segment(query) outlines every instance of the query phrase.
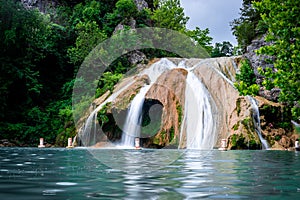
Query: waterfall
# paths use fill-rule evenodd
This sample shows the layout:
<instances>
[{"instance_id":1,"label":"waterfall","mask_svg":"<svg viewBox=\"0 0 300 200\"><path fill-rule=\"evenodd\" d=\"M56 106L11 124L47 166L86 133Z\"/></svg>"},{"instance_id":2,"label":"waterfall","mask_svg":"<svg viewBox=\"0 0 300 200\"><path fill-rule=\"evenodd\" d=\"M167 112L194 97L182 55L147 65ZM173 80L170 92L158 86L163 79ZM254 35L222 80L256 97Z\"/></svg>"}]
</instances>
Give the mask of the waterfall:
<instances>
[{"instance_id":1,"label":"waterfall","mask_svg":"<svg viewBox=\"0 0 300 200\"><path fill-rule=\"evenodd\" d=\"M262 136L261 132L260 117L258 106L256 100L250 96L248 96L250 100L252 106L253 112L253 121L255 130L258 135L260 140L262 144L263 149L268 149L269 147L268 143Z\"/></svg>"},{"instance_id":2,"label":"waterfall","mask_svg":"<svg viewBox=\"0 0 300 200\"><path fill-rule=\"evenodd\" d=\"M182 133L185 128L187 137L186 146L190 149L212 149L217 138L216 129L215 130L216 124L213 115L213 110L211 102L212 99L209 93L203 84L192 71L193 68L188 68L184 62L180 62L177 67L174 63L167 59L161 59L161 60L141 72L141 75L148 74L152 84L142 87L139 93L135 97L131 103L127 115L123 129L121 145L133 147L135 137L140 137L141 125L142 120L141 116L145 95L152 85L163 72L176 68L182 68L188 71L186 82L185 101L185 110L183 122L180 133L180 141L182 138Z\"/></svg>"},{"instance_id":3,"label":"waterfall","mask_svg":"<svg viewBox=\"0 0 300 200\"><path fill-rule=\"evenodd\" d=\"M97 139L97 134L99 126L98 120L97 118L97 114L102 108L106 103L111 102L121 93L129 87L133 82L133 80L130 80L124 87L114 93L110 96L101 104L94 109L90 114L86 120L85 124L84 125L79 131L78 135L84 146L90 146L94 145L98 142Z\"/></svg>"},{"instance_id":4,"label":"waterfall","mask_svg":"<svg viewBox=\"0 0 300 200\"><path fill-rule=\"evenodd\" d=\"M162 73L176 67L176 65L172 62L165 58L162 58L160 61L152 65L148 68L144 70L140 73L140 76L144 75L148 75L150 79L151 83L150 85L147 85L141 88L139 92L134 98L131 103L127 115L123 128L122 138L121 143L122 146L131 147L134 145L134 138L136 137L140 137L142 118L142 109L147 91L149 90L152 85Z\"/></svg>"},{"instance_id":5,"label":"waterfall","mask_svg":"<svg viewBox=\"0 0 300 200\"><path fill-rule=\"evenodd\" d=\"M214 118L213 117L212 106L210 102L210 95L206 89L203 84L196 76L192 71L189 71L187 77L186 81L185 102L184 120L182 126L186 127L186 131L187 139L186 144L187 148L192 149L212 149L216 141L215 126Z\"/></svg>"},{"instance_id":6,"label":"waterfall","mask_svg":"<svg viewBox=\"0 0 300 200\"><path fill-rule=\"evenodd\" d=\"M174 63L169 60L165 58L162 58L160 61L152 65L148 68L142 71L141 75L148 75L151 81L151 83L154 83L160 75L164 72L177 67Z\"/></svg>"},{"instance_id":7,"label":"waterfall","mask_svg":"<svg viewBox=\"0 0 300 200\"><path fill-rule=\"evenodd\" d=\"M99 126L97 118L97 114L106 103L111 102L118 96L117 101L122 101L122 97L119 96L122 91L132 92L131 85L137 81L137 77L147 75L151 84L143 86L130 103L127 113L123 129L121 140L115 143L118 145L134 147L134 137L140 137L141 133L141 129L143 106L146 94L153 85L153 90L149 94L154 100L156 95L165 95L155 88L162 84L166 84L166 88L174 89L174 94L181 94L177 97L182 99L183 105L181 105L183 113L181 123L178 131L180 135L177 135L179 140L179 148L185 147L189 149L212 149L219 137L225 138L228 131L224 130L219 131L220 127L225 127L235 106L227 106L239 98L233 85L233 78L235 65L226 66L227 59L223 58L219 63L217 59L172 59L163 58L158 61L145 68L139 68L132 77L130 84L118 85L122 88L113 94L93 111L86 121L85 125L79 133L79 137L84 139L83 145L90 146L99 141L101 128ZM269 148L267 142L262 138L260 130L259 111L254 99L250 99L253 108L253 118L256 131L265 149ZM178 82L170 81L167 72L177 68L184 76L177 80L183 81L186 74L185 83L180 82L180 87L176 88ZM177 102L172 98L169 102L162 98L163 105L167 107L176 103L177 110ZM162 122L170 124L174 118L163 118ZM234 97L228 98L227 92ZM223 71L229 72L223 75ZM163 114L168 117L168 113ZM169 112L165 109L164 112ZM185 69L187 73L183 72ZM174 84L169 86L168 84Z\"/></svg>"},{"instance_id":8,"label":"waterfall","mask_svg":"<svg viewBox=\"0 0 300 200\"><path fill-rule=\"evenodd\" d=\"M128 111L124 126L123 127L122 139L121 144L124 146L130 147L134 145L134 141L135 137L140 137L142 118L142 110L145 98L145 96L150 87L150 85L145 85L147 86L142 87L139 92L134 98L131 103Z\"/></svg>"}]
</instances>

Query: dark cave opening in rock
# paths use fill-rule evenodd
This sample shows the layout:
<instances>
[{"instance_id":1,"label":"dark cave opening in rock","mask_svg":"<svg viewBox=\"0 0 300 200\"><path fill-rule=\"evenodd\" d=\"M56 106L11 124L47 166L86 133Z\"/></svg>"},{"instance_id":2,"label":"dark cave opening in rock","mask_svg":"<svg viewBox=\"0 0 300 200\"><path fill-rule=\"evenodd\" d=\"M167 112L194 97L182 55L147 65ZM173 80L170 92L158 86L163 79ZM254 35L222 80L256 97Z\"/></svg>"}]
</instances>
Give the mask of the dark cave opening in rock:
<instances>
[{"instance_id":1,"label":"dark cave opening in rock","mask_svg":"<svg viewBox=\"0 0 300 200\"><path fill-rule=\"evenodd\" d=\"M140 135L142 145L148 143L151 137L155 136L159 131L161 127L162 116L163 110L163 104L159 101L155 99L145 99L142 110L142 116L141 133L141 137Z\"/></svg>"}]
</instances>

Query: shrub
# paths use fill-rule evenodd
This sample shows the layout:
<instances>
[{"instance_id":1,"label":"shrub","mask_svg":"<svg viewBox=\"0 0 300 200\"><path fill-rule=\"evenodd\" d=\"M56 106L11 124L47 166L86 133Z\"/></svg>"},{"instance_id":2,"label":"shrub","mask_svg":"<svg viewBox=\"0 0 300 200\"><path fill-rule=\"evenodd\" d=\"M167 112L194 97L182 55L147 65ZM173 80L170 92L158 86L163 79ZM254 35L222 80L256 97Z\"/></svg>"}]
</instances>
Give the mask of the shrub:
<instances>
[{"instance_id":1,"label":"shrub","mask_svg":"<svg viewBox=\"0 0 300 200\"><path fill-rule=\"evenodd\" d=\"M256 83L256 77L254 73L254 71L250 65L250 62L247 60L243 60L241 63L240 73L237 73L236 76L236 81L234 84L234 85L237 89L239 91L240 95L257 95L259 91L260 87Z\"/></svg>"}]
</instances>

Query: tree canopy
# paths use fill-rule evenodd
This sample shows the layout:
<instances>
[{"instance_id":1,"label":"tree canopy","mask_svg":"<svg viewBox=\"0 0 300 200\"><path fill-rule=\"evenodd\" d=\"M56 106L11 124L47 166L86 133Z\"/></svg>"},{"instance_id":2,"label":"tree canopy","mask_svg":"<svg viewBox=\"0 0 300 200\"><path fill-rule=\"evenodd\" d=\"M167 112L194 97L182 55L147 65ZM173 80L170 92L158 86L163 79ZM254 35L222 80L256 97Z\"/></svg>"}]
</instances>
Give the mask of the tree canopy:
<instances>
[{"instance_id":1,"label":"tree canopy","mask_svg":"<svg viewBox=\"0 0 300 200\"><path fill-rule=\"evenodd\" d=\"M279 88L281 92L280 91L279 101L291 108L292 114L295 120L300 118L300 80L299 63L300 65L299 44L300 29L299 27L300 13L299 2L296 0L276 0L272 1L268 0L243 0L243 4L241 10L240 17L231 22L233 33L237 38L239 44L244 54L246 51L246 47L251 43L253 39L264 37L267 45L261 47L256 53L260 55L267 55L274 59L265 60L264 62L272 65L261 66L258 70L263 77L262 86L269 90L273 88Z\"/></svg>"},{"instance_id":2,"label":"tree canopy","mask_svg":"<svg viewBox=\"0 0 300 200\"><path fill-rule=\"evenodd\" d=\"M300 19L300 11L299 2L295 0L276 0L272 1L268 0L263 0L259 2L254 2L254 5L260 14L263 22L267 28L267 32L266 41L271 42L270 45L261 47L257 53L269 55L275 57L274 66L275 70L268 68L264 71L260 71L265 77L264 85L267 87L277 87L281 89L280 97L280 101L288 104L293 107L292 110L293 115L296 119L300 119L300 72L299 68L300 62L300 29L299 25Z\"/></svg>"},{"instance_id":3,"label":"tree canopy","mask_svg":"<svg viewBox=\"0 0 300 200\"><path fill-rule=\"evenodd\" d=\"M47 143L55 144L61 146L66 145L67 138L76 134L75 127L72 118L73 111L71 101L74 79L78 69L85 58L96 45L110 37L117 31L117 25L121 25L126 29L133 27L137 28L151 26L155 26L172 29L188 35L199 45L202 45L209 50L211 41L208 29L202 30L198 28L194 30L187 30L186 25L188 18L185 16L179 0L167 0L155 1L147 0L149 8L138 11L133 0L58 0L57 7L49 7L43 14L36 8L24 8L20 1L12 0L0 0L0 82L1 86L0 107L0 139L16 140L21 145L34 145L38 143L38 138L44 137ZM113 62L108 69L98 81L95 96L99 96L108 90L112 90L114 85L131 66L125 54ZM145 49L144 52L149 58L165 56L174 56L174 54L157 50ZM85 82L81 81L84 88ZM48 6L46 0L44 6Z\"/></svg>"}]
</instances>

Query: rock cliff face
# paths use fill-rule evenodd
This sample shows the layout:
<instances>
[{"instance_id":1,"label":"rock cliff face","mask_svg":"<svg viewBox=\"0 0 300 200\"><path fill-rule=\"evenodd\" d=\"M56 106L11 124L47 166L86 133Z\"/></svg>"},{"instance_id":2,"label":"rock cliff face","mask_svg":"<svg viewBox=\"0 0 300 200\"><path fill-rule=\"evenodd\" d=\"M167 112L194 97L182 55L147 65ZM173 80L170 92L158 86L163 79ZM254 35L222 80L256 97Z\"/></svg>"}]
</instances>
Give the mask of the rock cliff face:
<instances>
[{"instance_id":1,"label":"rock cliff face","mask_svg":"<svg viewBox=\"0 0 300 200\"><path fill-rule=\"evenodd\" d=\"M169 71L162 74L151 88L146 95L146 99L157 100L162 104L163 108L161 124L159 131L153 135L155 137L151 137L146 146L150 146L153 144L158 146L163 147L170 145L174 145L178 146L179 139L180 135L180 127L182 120L182 105L184 105L185 95L185 88L186 82L185 82L187 71L183 69L174 69Z\"/></svg>"},{"instance_id":2,"label":"rock cliff face","mask_svg":"<svg viewBox=\"0 0 300 200\"><path fill-rule=\"evenodd\" d=\"M134 0L135 3L137 7L138 11L140 11L144 9L144 8L148 8L148 3L144 0Z\"/></svg>"},{"instance_id":3,"label":"rock cliff face","mask_svg":"<svg viewBox=\"0 0 300 200\"><path fill-rule=\"evenodd\" d=\"M252 43L247 47L247 51L244 55L250 62L254 70L254 71L256 78L256 83L262 86L263 76L258 72L258 68L260 67L263 69L270 68L274 70L274 66L273 65L268 63L267 60L273 60L274 58L270 56L262 55L257 55L255 51L259 49L263 46L271 45L270 44L270 43L265 41L265 36L261 36L263 37L253 40ZM279 96L280 91L278 88L274 88L270 90L266 90L265 88L261 87L260 92L259 90L259 95L271 101L277 101Z\"/></svg>"},{"instance_id":4,"label":"rock cliff face","mask_svg":"<svg viewBox=\"0 0 300 200\"><path fill-rule=\"evenodd\" d=\"M238 145L235 140L241 138L243 144L252 144L251 148L257 149L261 145L258 137L254 130L252 118L253 113L249 99L246 97L240 96L237 90L233 86L234 79L241 57L234 57L232 58L221 58L211 59L202 64L201 67L196 68L195 72L209 90L218 108L218 122L219 132L216 146L219 146L222 138L228 139L228 148L231 149L240 148L245 149L249 146L242 145Z\"/></svg>"}]
</instances>

